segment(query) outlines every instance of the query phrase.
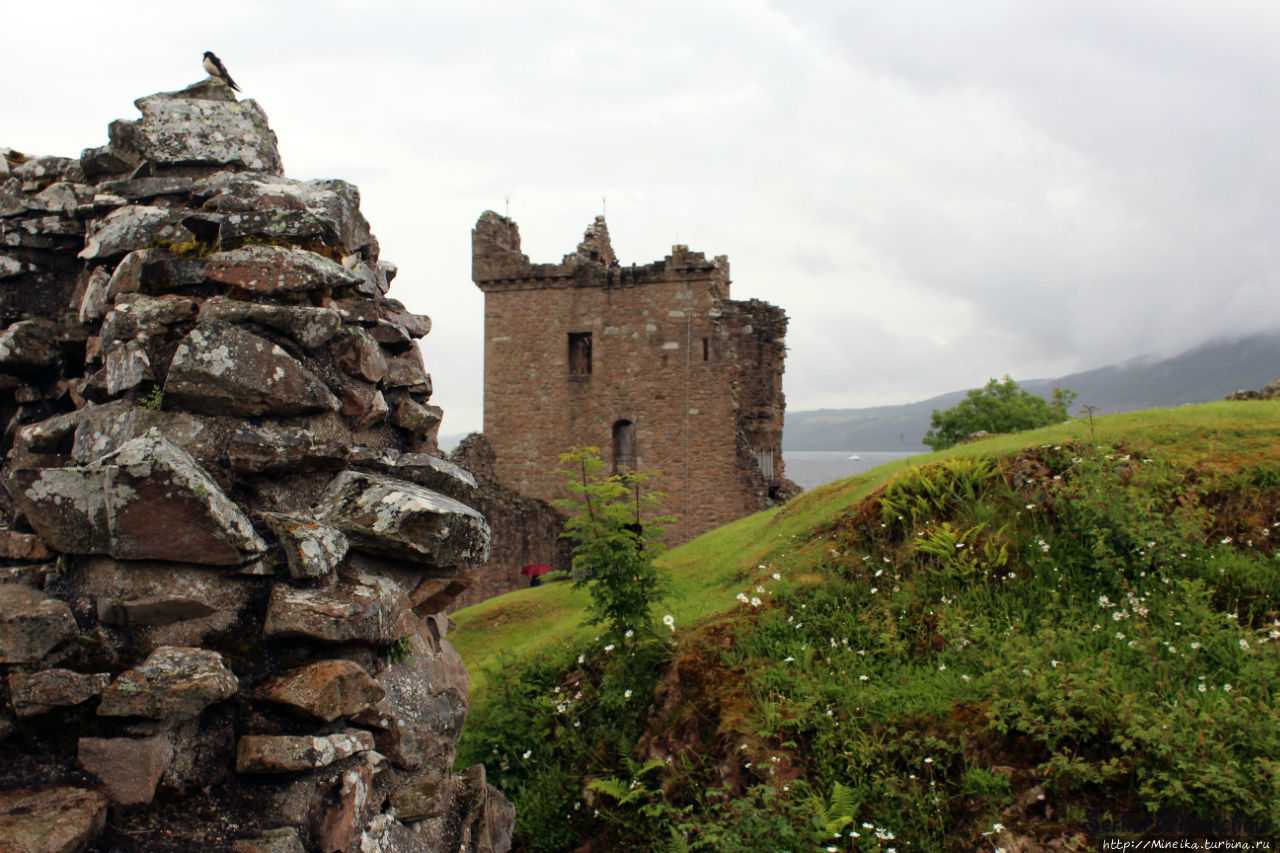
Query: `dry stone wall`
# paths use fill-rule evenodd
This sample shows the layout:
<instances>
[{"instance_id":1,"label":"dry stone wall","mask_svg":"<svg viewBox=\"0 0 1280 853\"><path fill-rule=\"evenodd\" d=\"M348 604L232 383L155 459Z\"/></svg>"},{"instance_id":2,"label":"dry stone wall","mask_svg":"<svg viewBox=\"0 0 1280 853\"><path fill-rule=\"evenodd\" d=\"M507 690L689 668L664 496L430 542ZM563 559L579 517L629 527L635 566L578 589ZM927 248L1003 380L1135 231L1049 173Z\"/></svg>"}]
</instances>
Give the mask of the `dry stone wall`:
<instances>
[{"instance_id":1,"label":"dry stone wall","mask_svg":"<svg viewBox=\"0 0 1280 853\"><path fill-rule=\"evenodd\" d=\"M455 749L469 702L469 676L449 641L446 611L490 554L490 525L470 504L476 480L435 452L439 414L417 345L431 323L386 294L397 269L383 260L350 183L286 179L264 111L212 80L135 102L143 117L111 124L108 144L73 158L24 156L4 148L0 169L0 424L4 425L0 536L0 847L6 851L406 851L505 851L514 814L508 801L485 782L483 766L454 773Z\"/></svg>"}]
</instances>

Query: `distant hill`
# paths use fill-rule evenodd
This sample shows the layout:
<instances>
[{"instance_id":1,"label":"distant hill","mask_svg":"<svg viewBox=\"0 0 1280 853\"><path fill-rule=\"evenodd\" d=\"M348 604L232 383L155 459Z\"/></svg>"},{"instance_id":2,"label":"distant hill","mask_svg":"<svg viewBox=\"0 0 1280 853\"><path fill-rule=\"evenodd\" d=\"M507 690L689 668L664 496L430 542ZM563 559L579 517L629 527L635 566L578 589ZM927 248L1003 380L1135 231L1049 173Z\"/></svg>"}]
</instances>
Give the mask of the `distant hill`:
<instances>
[{"instance_id":1,"label":"distant hill","mask_svg":"<svg viewBox=\"0 0 1280 853\"><path fill-rule=\"evenodd\" d=\"M1166 359L1143 358L1052 379L1016 380L1022 388L1047 398L1054 387L1066 387L1080 394L1072 409L1086 404L1098 407L1100 414L1218 400L1238 389L1257 389L1280 376L1280 331L1237 339L1213 341ZM786 412L783 450L892 450L925 451L921 439L929 428L932 410L951 408L966 396L968 388L909 404L853 409Z\"/></svg>"}]
</instances>

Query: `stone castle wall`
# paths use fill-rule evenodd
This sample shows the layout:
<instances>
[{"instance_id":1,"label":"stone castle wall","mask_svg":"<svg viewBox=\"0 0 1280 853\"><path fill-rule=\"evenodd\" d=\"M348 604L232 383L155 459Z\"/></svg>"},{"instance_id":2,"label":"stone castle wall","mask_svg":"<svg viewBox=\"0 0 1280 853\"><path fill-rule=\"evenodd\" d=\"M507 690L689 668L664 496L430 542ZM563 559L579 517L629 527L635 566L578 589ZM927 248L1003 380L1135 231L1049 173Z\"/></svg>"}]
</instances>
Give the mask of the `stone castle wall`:
<instances>
[{"instance_id":1,"label":"stone castle wall","mask_svg":"<svg viewBox=\"0 0 1280 853\"><path fill-rule=\"evenodd\" d=\"M436 454L437 409L417 344L431 322L386 295L396 268L382 260L353 185L286 178L263 111L210 80L185 90L139 99L140 120L112 124L109 144L76 158L26 157L6 149L0 164L0 422L4 428L0 502L0 841L5 851L291 851L412 853L507 850L514 816L506 799L485 783L483 766L455 774L454 754L469 702L469 676L448 640L448 609L489 555L490 525L471 505L476 480Z\"/></svg>"},{"instance_id":2,"label":"stone castle wall","mask_svg":"<svg viewBox=\"0 0 1280 853\"><path fill-rule=\"evenodd\" d=\"M531 264L520 251L519 230L513 221L486 211L473 229L473 278L485 295L485 436L494 449L497 480L517 492L550 501L564 496L558 456L577 444L600 447L606 461L618 454L631 469L658 471L653 487L667 495L659 511L676 519L668 528L667 542L677 544L724 523L765 508L797 491L784 477L780 449L784 403L781 387L786 319L781 310L761 302L731 301L727 261L677 246L665 260L643 266L618 266L603 218L598 216L576 251L557 264Z\"/></svg>"}]
</instances>

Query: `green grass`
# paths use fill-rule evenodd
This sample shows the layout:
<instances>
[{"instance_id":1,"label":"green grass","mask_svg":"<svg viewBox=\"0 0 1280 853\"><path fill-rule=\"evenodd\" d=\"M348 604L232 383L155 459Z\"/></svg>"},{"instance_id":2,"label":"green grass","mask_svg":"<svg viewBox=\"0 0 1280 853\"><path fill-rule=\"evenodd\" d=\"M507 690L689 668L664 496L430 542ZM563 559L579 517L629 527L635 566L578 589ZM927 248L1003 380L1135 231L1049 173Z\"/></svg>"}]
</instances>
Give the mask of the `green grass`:
<instances>
[{"instance_id":1,"label":"green grass","mask_svg":"<svg viewBox=\"0 0 1280 853\"><path fill-rule=\"evenodd\" d=\"M590 838L600 850L772 850L969 850L1057 842L1065 849L1087 849L1101 834L1149 835L1207 825L1219 835L1277 831L1280 819L1280 559L1269 538L1280 533L1280 402L1233 402L1138 412L1067 424L921 455L806 492L779 510L739 520L665 554L678 633L602 650L581 622L584 600L565 583L524 590L458 612L455 642L477 681L460 759L486 762L492 780L517 800L520 850L570 850Z\"/></svg>"},{"instance_id":2,"label":"green grass","mask_svg":"<svg viewBox=\"0 0 1280 853\"><path fill-rule=\"evenodd\" d=\"M1164 448L1175 459L1213 469L1280 460L1280 401L1241 401L1157 409L1096 418L1093 438L1083 420L1014 435L996 436L943 451L926 453L880 466L874 470L804 492L780 510L770 510L741 519L667 552L659 563L670 571L673 593L663 613L671 613L681 628L732 610L737 606L734 596L765 573L758 568L789 548L794 537L803 535L826 519L847 510L900 471L950 458L999 457L1026 447L1075 441L1120 442ZM471 671L473 704L485 705L488 673L500 665L508 667L560 646L574 646L598 633L582 624L587 594L564 583L552 583L508 593L451 614L459 627L450 638Z\"/></svg>"}]
</instances>

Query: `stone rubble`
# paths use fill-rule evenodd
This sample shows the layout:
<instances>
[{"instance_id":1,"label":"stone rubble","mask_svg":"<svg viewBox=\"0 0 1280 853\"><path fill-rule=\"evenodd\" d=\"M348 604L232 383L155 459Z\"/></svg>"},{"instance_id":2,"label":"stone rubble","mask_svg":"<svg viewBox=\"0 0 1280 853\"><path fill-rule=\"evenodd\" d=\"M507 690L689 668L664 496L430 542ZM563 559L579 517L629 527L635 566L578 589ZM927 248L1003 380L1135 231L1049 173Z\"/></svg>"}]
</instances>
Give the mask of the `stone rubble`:
<instances>
[{"instance_id":1,"label":"stone rubble","mask_svg":"<svg viewBox=\"0 0 1280 853\"><path fill-rule=\"evenodd\" d=\"M448 639L448 611L489 557L491 528L475 508L476 479L439 455L435 436L443 412L430 403L432 384L416 342L430 331L430 321L386 295L398 269L381 258L355 188L344 181L287 179L263 108L208 79L181 91L139 98L140 119L111 123L108 144L72 157L31 157L0 147L0 427L3 431L0 513L0 849L22 853L169 850L323 853L509 850L514 811L478 766L457 774L452 765L469 702L470 678Z\"/></svg>"}]
</instances>

